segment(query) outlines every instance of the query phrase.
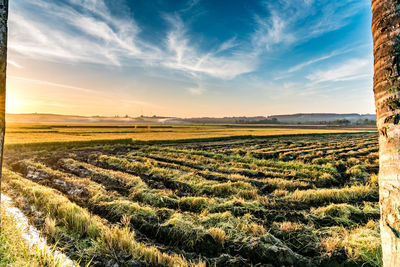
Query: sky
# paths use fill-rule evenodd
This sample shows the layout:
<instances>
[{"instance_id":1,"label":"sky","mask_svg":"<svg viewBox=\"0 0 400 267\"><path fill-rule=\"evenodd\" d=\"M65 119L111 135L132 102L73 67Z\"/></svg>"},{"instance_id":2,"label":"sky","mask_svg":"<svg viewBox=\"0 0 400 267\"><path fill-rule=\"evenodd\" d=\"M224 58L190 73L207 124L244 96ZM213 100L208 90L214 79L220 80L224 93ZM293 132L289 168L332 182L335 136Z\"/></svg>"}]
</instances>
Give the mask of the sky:
<instances>
[{"instance_id":1,"label":"sky","mask_svg":"<svg viewBox=\"0 0 400 267\"><path fill-rule=\"evenodd\" d=\"M129 116L149 115L191 117L216 116L249 116L300 113L375 113L372 85L373 67L370 0L267 0L261 1L223 0L14 0L10 2L9 18L8 70L6 111L10 113L49 113L82 115Z\"/></svg>"}]
</instances>

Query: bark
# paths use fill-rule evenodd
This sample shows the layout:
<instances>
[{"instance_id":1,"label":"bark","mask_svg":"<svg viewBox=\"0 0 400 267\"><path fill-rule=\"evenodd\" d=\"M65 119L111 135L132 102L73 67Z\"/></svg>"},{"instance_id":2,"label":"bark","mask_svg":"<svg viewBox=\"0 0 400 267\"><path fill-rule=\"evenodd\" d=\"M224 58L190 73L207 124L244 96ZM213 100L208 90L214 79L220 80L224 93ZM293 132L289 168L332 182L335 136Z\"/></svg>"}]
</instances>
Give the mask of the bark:
<instances>
[{"instance_id":1,"label":"bark","mask_svg":"<svg viewBox=\"0 0 400 267\"><path fill-rule=\"evenodd\" d=\"M6 79L7 57L7 45L8 23L7 25L8 17L8 0L0 0L0 191L1 189L2 166L3 160L4 141L5 133L5 108L6 86ZM0 200L1 202L1 195Z\"/></svg>"},{"instance_id":2,"label":"bark","mask_svg":"<svg viewBox=\"0 0 400 267\"><path fill-rule=\"evenodd\" d=\"M372 26L372 31L374 42L374 88L375 102L377 117L377 124L379 132L379 156L380 160L379 181L379 186L381 217L380 223L382 243L383 261L385 267L392 266L400 266L400 0L372 0L372 11L373 15Z\"/></svg>"}]
</instances>

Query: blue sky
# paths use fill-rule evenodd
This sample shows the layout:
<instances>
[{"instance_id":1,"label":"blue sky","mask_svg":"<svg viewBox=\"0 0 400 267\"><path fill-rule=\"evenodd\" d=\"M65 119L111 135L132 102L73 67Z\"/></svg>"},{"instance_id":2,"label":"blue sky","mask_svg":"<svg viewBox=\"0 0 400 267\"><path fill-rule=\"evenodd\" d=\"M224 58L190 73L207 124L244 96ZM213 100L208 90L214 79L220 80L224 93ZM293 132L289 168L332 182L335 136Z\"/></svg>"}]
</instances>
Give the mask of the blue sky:
<instances>
[{"instance_id":1,"label":"blue sky","mask_svg":"<svg viewBox=\"0 0 400 267\"><path fill-rule=\"evenodd\" d=\"M374 113L372 86L373 69L372 42L370 30L370 0L343 0L339 1L319 0L216 1L212 0L128 0L15 0L10 3L8 95L7 112L37 112L90 115L156 115L192 117L197 116L226 116L283 114L305 112Z\"/></svg>"}]
</instances>

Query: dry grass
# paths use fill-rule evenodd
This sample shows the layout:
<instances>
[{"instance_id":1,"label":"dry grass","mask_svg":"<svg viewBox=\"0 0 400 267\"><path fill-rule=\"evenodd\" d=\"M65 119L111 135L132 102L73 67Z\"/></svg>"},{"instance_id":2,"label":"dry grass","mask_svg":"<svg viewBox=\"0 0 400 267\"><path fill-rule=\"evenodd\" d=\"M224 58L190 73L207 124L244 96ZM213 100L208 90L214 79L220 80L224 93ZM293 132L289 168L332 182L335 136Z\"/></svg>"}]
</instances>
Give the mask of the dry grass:
<instances>
[{"instance_id":1,"label":"dry grass","mask_svg":"<svg viewBox=\"0 0 400 267\"><path fill-rule=\"evenodd\" d=\"M111 255L117 250L121 250L127 252L133 256L144 260L153 263L165 264L171 266L188 266L193 264L186 261L182 256L175 254L170 255L160 252L156 247L147 246L142 243L135 241L133 232L125 227L114 226L111 228L105 225L99 217L91 215L88 211L71 202L55 190L36 184L8 170L4 171L6 185L9 189L20 193L31 203L38 209L49 214L59 223L78 234L87 235L95 242L99 242L97 246L99 250ZM204 265L201 261L198 266Z\"/></svg>"},{"instance_id":2,"label":"dry grass","mask_svg":"<svg viewBox=\"0 0 400 267\"><path fill-rule=\"evenodd\" d=\"M226 236L226 235L225 231L219 228L211 227L213 228L208 229L208 233L209 233L213 236L215 240L221 243L224 243Z\"/></svg>"},{"instance_id":3,"label":"dry grass","mask_svg":"<svg viewBox=\"0 0 400 267\"><path fill-rule=\"evenodd\" d=\"M283 231L287 231L289 232L302 230L304 227L305 226L296 222L284 221L286 222L279 223L279 229Z\"/></svg>"},{"instance_id":4,"label":"dry grass","mask_svg":"<svg viewBox=\"0 0 400 267\"><path fill-rule=\"evenodd\" d=\"M351 261L356 262L362 262L367 263L372 266L382 266L381 242L379 232L379 223L371 221L364 226L358 226L352 229L347 229L343 227L334 227L329 229L328 237L322 239L321 243L323 247L329 254L338 248L342 248L345 250Z\"/></svg>"},{"instance_id":5,"label":"dry grass","mask_svg":"<svg viewBox=\"0 0 400 267\"><path fill-rule=\"evenodd\" d=\"M372 188L368 186L361 185L357 186L346 187L337 189L316 189L302 190L298 190L284 197L288 200L297 201L305 203L314 203L314 204L330 202L342 202L355 201L366 198L371 197L376 197L378 193L376 188Z\"/></svg>"}]
</instances>

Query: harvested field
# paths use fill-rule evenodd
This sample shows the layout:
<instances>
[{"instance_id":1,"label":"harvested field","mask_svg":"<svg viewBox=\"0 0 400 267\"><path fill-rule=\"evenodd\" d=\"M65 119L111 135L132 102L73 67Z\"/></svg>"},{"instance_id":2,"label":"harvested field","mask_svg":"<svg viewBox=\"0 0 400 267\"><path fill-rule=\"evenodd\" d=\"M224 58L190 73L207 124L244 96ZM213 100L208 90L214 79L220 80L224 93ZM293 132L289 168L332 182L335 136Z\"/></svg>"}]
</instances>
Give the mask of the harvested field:
<instances>
[{"instance_id":1,"label":"harvested field","mask_svg":"<svg viewBox=\"0 0 400 267\"><path fill-rule=\"evenodd\" d=\"M83 141L105 140L122 139L145 140L172 140L202 138L211 138L237 136L247 136L251 135L256 136L286 135L299 134L332 133L359 132L376 132L376 127L356 127L313 125L308 126L304 125L299 126L293 125L126 125L117 125L81 124L21 124L11 123L6 126L7 132L6 144L23 144L47 142L60 142Z\"/></svg>"},{"instance_id":2,"label":"harvested field","mask_svg":"<svg viewBox=\"0 0 400 267\"><path fill-rule=\"evenodd\" d=\"M124 140L80 143L21 145L9 145L7 149L3 191L13 197L35 225L43 229L49 243L56 243L72 260L81 260L83 264L91 261L94 266L205 266L380 266L379 216L377 174L378 170L378 153L377 134L373 132L287 136L266 136L184 141L138 142Z\"/></svg>"}]
</instances>

